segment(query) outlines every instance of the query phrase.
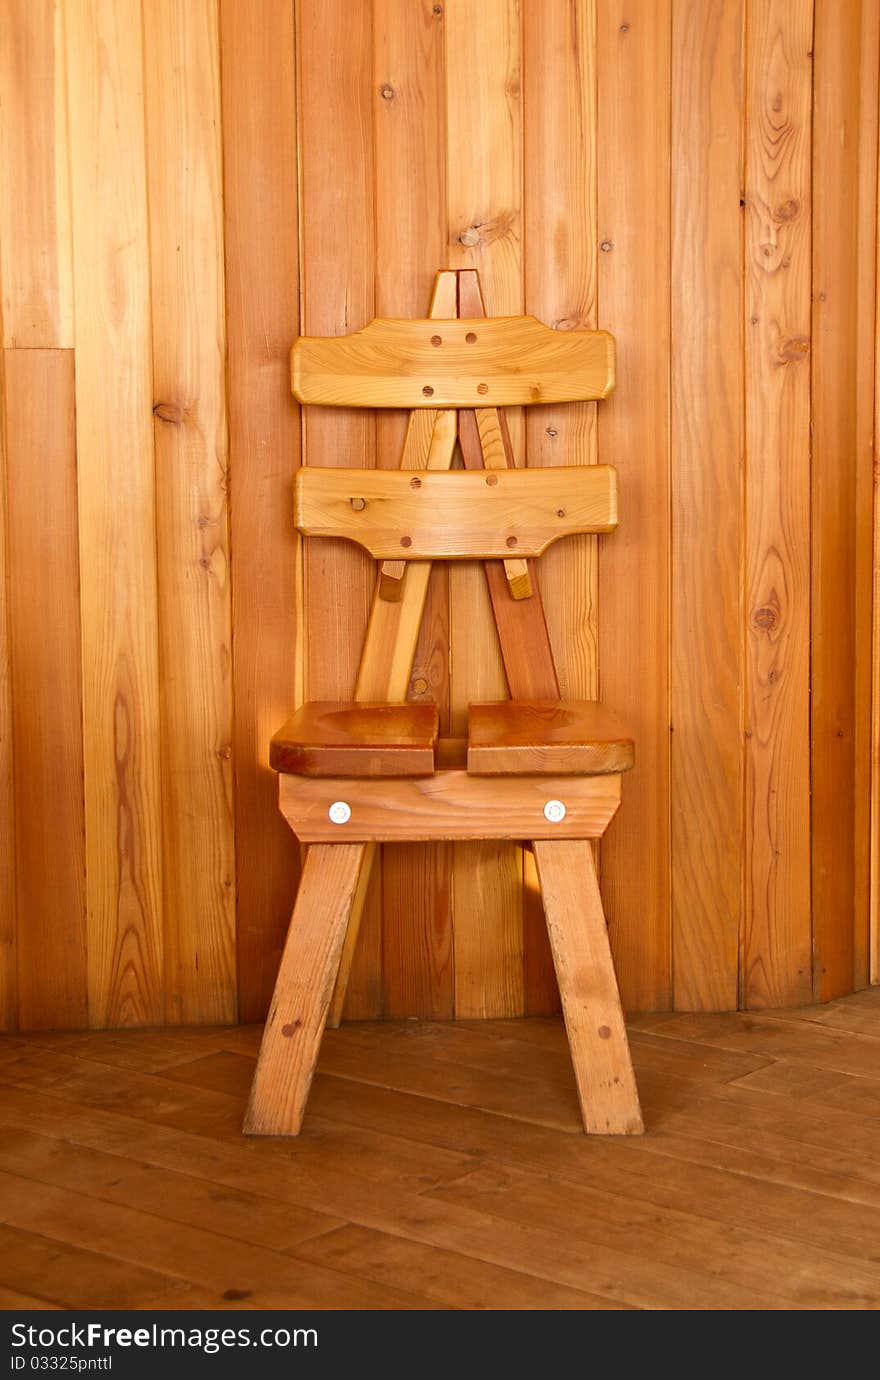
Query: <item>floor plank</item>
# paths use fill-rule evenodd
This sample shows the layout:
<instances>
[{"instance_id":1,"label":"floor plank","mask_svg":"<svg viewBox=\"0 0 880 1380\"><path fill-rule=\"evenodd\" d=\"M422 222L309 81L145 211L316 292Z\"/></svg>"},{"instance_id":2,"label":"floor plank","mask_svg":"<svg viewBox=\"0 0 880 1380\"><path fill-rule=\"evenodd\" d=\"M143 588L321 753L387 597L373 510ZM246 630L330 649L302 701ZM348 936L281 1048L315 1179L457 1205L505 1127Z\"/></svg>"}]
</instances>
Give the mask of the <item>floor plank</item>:
<instances>
[{"instance_id":1,"label":"floor plank","mask_svg":"<svg viewBox=\"0 0 880 1380\"><path fill-rule=\"evenodd\" d=\"M44 1033L0 1038L0 1308L227 1308L601 1310L880 1310L880 1059L880 990L818 1006L756 1014L649 1016L631 1022L631 1045L647 1127L645 1137L583 1137L568 1050L559 1017L449 1023L408 1021L344 1026L326 1036L303 1131L297 1140L249 1140L239 1129L261 1034L258 1027Z\"/></svg>"}]
</instances>

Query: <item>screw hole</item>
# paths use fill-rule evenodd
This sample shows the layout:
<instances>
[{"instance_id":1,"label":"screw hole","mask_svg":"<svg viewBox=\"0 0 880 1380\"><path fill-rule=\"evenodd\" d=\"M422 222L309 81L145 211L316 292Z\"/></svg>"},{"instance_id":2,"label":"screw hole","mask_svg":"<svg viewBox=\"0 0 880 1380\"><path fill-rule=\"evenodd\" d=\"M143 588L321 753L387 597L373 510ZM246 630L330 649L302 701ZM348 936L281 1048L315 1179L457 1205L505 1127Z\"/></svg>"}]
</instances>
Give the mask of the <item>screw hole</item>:
<instances>
[{"instance_id":1,"label":"screw hole","mask_svg":"<svg viewBox=\"0 0 880 1380\"><path fill-rule=\"evenodd\" d=\"M434 390L432 386L427 385L423 387L422 392L424 396L429 397L433 396Z\"/></svg>"},{"instance_id":2,"label":"screw hole","mask_svg":"<svg viewBox=\"0 0 880 1380\"><path fill-rule=\"evenodd\" d=\"M442 337L436 334L431 337L431 344L435 347L439 347L442 343Z\"/></svg>"},{"instance_id":3,"label":"screw hole","mask_svg":"<svg viewBox=\"0 0 880 1380\"><path fill-rule=\"evenodd\" d=\"M412 543L412 538L409 536L403 536L400 543L402 547L407 548L411 547Z\"/></svg>"},{"instance_id":4,"label":"screw hole","mask_svg":"<svg viewBox=\"0 0 880 1380\"><path fill-rule=\"evenodd\" d=\"M488 392L488 386L485 382L478 383L477 390L478 394L482 395L486 395Z\"/></svg>"},{"instance_id":5,"label":"screw hole","mask_svg":"<svg viewBox=\"0 0 880 1380\"><path fill-rule=\"evenodd\" d=\"M466 343L471 344L476 343L477 339L477 335L473 332L468 332L465 337Z\"/></svg>"},{"instance_id":6,"label":"screw hole","mask_svg":"<svg viewBox=\"0 0 880 1380\"><path fill-rule=\"evenodd\" d=\"M498 481L497 475L493 474L487 474L485 481L488 486L492 486L497 485Z\"/></svg>"},{"instance_id":7,"label":"screw hole","mask_svg":"<svg viewBox=\"0 0 880 1380\"><path fill-rule=\"evenodd\" d=\"M422 480L417 477L411 479L410 484L411 489L420 489L422 486Z\"/></svg>"},{"instance_id":8,"label":"screw hole","mask_svg":"<svg viewBox=\"0 0 880 1380\"><path fill-rule=\"evenodd\" d=\"M516 536L509 536L506 540L506 545L510 548L515 548L518 544L518 540Z\"/></svg>"}]
</instances>

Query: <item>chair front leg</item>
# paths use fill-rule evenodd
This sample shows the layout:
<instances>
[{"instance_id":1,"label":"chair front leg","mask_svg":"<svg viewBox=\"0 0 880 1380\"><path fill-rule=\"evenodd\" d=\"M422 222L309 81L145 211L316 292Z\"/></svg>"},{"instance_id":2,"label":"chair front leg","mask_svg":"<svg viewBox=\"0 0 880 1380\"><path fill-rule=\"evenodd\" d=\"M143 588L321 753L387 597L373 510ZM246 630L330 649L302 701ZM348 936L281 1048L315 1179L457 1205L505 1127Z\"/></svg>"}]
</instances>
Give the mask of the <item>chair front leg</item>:
<instances>
[{"instance_id":1,"label":"chair front leg","mask_svg":"<svg viewBox=\"0 0 880 1380\"><path fill-rule=\"evenodd\" d=\"M362 844L310 845L306 859L263 1036L244 1126L246 1135L297 1135L300 1130L343 947L366 845Z\"/></svg>"}]
</instances>

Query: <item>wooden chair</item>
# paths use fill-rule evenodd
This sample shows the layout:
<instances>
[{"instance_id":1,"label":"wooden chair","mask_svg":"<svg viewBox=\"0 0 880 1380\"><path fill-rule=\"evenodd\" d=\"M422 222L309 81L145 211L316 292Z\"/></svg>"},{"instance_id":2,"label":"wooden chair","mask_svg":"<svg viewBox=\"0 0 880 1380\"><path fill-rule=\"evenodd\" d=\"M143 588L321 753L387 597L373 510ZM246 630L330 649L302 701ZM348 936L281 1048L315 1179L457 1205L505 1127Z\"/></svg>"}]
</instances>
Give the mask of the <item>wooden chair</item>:
<instances>
[{"instance_id":1,"label":"wooden chair","mask_svg":"<svg viewBox=\"0 0 880 1380\"><path fill-rule=\"evenodd\" d=\"M612 531L617 524L616 473L607 466L516 470L503 406L603 398L614 385L613 340L603 332L555 332L531 318L486 318L475 271L438 273L428 321L377 320L351 337L298 340L292 352L292 389L303 404L410 408L400 471L303 468L296 478L296 526L307 536L342 536L359 543L381 563L353 702L305 704L272 741L270 762L280 774L280 811L308 851L254 1077L244 1131L251 1134L295 1135L299 1132L325 1022L339 1021L374 851L384 841L508 839L526 841L534 850L585 1129L595 1133L639 1133L642 1120L591 849L620 804L621 774L633 764L633 742L600 704L561 701L534 563L548 544L570 533ZM467 743L439 740L436 706L405 703L432 560L483 559L512 700L470 707ZM465 469L450 471L457 437Z\"/></svg>"}]
</instances>

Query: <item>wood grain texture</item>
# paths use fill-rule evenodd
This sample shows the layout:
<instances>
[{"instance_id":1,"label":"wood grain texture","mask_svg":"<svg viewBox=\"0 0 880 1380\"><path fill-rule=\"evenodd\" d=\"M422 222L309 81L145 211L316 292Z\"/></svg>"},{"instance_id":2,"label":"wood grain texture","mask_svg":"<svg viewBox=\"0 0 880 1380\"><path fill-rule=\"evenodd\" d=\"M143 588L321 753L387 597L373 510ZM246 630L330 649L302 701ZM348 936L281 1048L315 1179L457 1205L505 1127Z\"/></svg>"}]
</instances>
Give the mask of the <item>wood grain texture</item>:
<instances>
[{"instance_id":1,"label":"wood grain texture","mask_svg":"<svg viewBox=\"0 0 880 1380\"><path fill-rule=\"evenodd\" d=\"M556 775L617 773L630 770L634 761L633 744L620 720L602 704L583 701L547 702L510 701L487 705L473 704L469 708L468 772L479 775L536 774L544 772Z\"/></svg>"},{"instance_id":2,"label":"wood grain texture","mask_svg":"<svg viewBox=\"0 0 880 1380\"><path fill-rule=\"evenodd\" d=\"M618 522L615 470L609 466L592 466L575 469L559 467L485 474L457 471L412 477L401 471L376 470L371 472L303 467L296 476L295 521L300 531L309 536L342 536L359 544L377 559L409 558L426 560L503 558L511 550L524 557L539 557L554 541L586 531L611 532Z\"/></svg>"},{"instance_id":3,"label":"wood grain texture","mask_svg":"<svg viewBox=\"0 0 880 1380\"><path fill-rule=\"evenodd\" d=\"M741 571L742 567L743 391L741 277L742 251L743 3L682 1L673 7L672 216L671 332L673 340L671 414L672 522L673 532L670 637L672 920L674 952L674 1005L676 1009L728 1009L737 1005L740 919L742 912L743 781ZM708 448L713 449L713 464L705 464Z\"/></svg>"},{"instance_id":4,"label":"wood grain texture","mask_svg":"<svg viewBox=\"0 0 880 1380\"><path fill-rule=\"evenodd\" d=\"M308 702L273 738L270 750L270 762L274 770L312 776L380 775L389 776L430 774L434 769L434 744L438 735L439 717L436 706L429 704L408 705Z\"/></svg>"},{"instance_id":5,"label":"wood grain texture","mask_svg":"<svg viewBox=\"0 0 880 1380\"><path fill-rule=\"evenodd\" d=\"M302 279L302 332L312 335L338 336L360 329L375 315L375 231L374 210L372 14L370 0L299 0L297 10L300 211ZM340 541L308 540L304 543L305 677L306 699L351 699L373 590L373 563L356 548ZM303 411L303 452L307 463L372 468L376 453L375 414L359 409L308 408ZM381 1007L381 871L375 866L349 989L347 1015L358 1020L379 1014Z\"/></svg>"},{"instance_id":6,"label":"wood grain texture","mask_svg":"<svg viewBox=\"0 0 880 1380\"><path fill-rule=\"evenodd\" d=\"M523 8L524 159L527 171L523 187L525 308L559 331L595 329L597 322L597 149L596 0L547 0ZM562 698L595 699L598 693L598 552L596 538L584 535L546 556L539 567L546 614ZM525 422L529 466L594 464L597 458L596 403L584 402L528 409Z\"/></svg>"},{"instance_id":7,"label":"wood grain texture","mask_svg":"<svg viewBox=\"0 0 880 1380\"><path fill-rule=\"evenodd\" d=\"M597 46L599 143L598 148L599 299L602 325L614 334L618 349L618 379L627 381L599 410L599 452L618 467L621 513L627 515L618 532L600 545L599 574L602 604L599 651L602 699L625 718L636 742L637 766L627 780L620 820L601 848L604 897L624 1007L641 1009L667 1006L671 987L669 799L669 527L670 499L668 442L669 376L670 5L667 0L614 1L598 9Z\"/></svg>"},{"instance_id":8,"label":"wood grain texture","mask_svg":"<svg viewBox=\"0 0 880 1380\"><path fill-rule=\"evenodd\" d=\"M599 889L590 844L584 840L536 842L533 847L538 870L585 1131L597 1134L638 1134L644 1130Z\"/></svg>"},{"instance_id":9,"label":"wood grain texture","mask_svg":"<svg viewBox=\"0 0 880 1380\"><path fill-rule=\"evenodd\" d=\"M18 1021L29 1030L87 1025L87 964L85 900L84 803L76 479L76 447L73 351L27 349L4 352L7 452L7 502L12 713L15 778L15 829L9 841L14 844L17 914L23 917L17 944Z\"/></svg>"},{"instance_id":10,"label":"wood grain texture","mask_svg":"<svg viewBox=\"0 0 880 1380\"><path fill-rule=\"evenodd\" d=\"M859 988L870 982L871 733L873 661L872 650L874 451L874 400L876 347L878 96L880 81L880 8L862 4L861 13L859 94L858 271L857 310L856 460L855 721L854 744L855 767L854 987Z\"/></svg>"},{"instance_id":11,"label":"wood grain texture","mask_svg":"<svg viewBox=\"0 0 880 1380\"><path fill-rule=\"evenodd\" d=\"M810 120L812 5L806 0L790 5L761 0L750 6L747 30L745 300L746 574L746 763L745 913L743 920L743 1002L753 1007L804 1001L811 995L809 710L810 553Z\"/></svg>"},{"instance_id":12,"label":"wood grain texture","mask_svg":"<svg viewBox=\"0 0 880 1380\"><path fill-rule=\"evenodd\" d=\"M448 0L443 9L446 34L447 228L450 266L479 271L486 311L489 315L519 314L523 306L522 261L522 48L519 10L504 0L489 0L475 8L464 0ZM518 852L494 843L475 843L455 847L453 897L454 910L456 1015L514 1015L524 1011L522 967L522 862ZM466 565L450 571L451 732L463 735L468 703L504 697L507 688L482 569ZM522 419L514 412L511 426L514 452L522 459ZM509 601L521 608L532 601Z\"/></svg>"},{"instance_id":13,"label":"wood grain texture","mask_svg":"<svg viewBox=\"0 0 880 1380\"><path fill-rule=\"evenodd\" d=\"M262 1018L268 1006L299 876L299 850L278 811L276 780L268 765L269 739L303 697L297 667L299 553L289 514L290 483L300 449L299 419L287 387L287 355L298 324L295 68L292 8L283 0L261 5L258 12L244 0L222 0L220 11L226 279L226 308L233 653L238 989L239 1014L244 1021Z\"/></svg>"},{"instance_id":14,"label":"wood grain texture","mask_svg":"<svg viewBox=\"0 0 880 1380\"><path fill-rule=\"evenodd\" d=\"M226 360L218 12L213 0L159 0L144 11L151 289L152 293L154 421L157 486L157 547L160 647L163 812L165 1015L170 1023L225 1022L236 1017L235 859L232 808L232 666L228 512L229 459L225 391Z\"/></svg>"},{"instance_id":15,"label":"wood grain texture","mask_svg":"<svg viewBox=\"0 0 880 1380\"><path fill-rule=\"evenodd\" d=\"M810 708L813 943L813 993L822 1000L852 990L854 974L855 878L855 701L858 425L857 421L859 253L840 254L840 245L858 243L859 87L852 74L859 71L860 11L858 0L835 5L815 0L814 19L812 185L822 189L812 204L812 391Z\"/></svg>"},{"instance_id":16,"label":"wood grain texture","mask_svg":"<svg viewBox=\"0 0 880 1380\"><path fill-rule=\"evenodd\" d=\"M445 25L443 11L430 0L373 0L373 76L376 250L375 311L389 317L422 316L431 297L435 271L446 266ZM383 903L382 962L383 1007L386 1013L409 1014L424 1010L440 1017L452 1015L451 916L450 854L446 844L383 847ZM449 723L448 580L446 566L432 567L406 694L416 702L431 698L438 705L444 730ZM400 463L405 414L383 411L377 418L377 464L393 468ZM457 317L457 283L453 274L443 274L444 299L431 310L439 316Z\"/></svg>"},{"instance_id":17,"label":"wood grain texture","mask_svg":"<svg viewBox=\"0 0 880 1380\"><path fill-rule=\"evenodd\" d=\"M620 778L616 774L590 777L541 775L507 777L471 776L463 770L440 770L429 776L390 779L362 777L312 778L285 775L279 778L279 799L282 812L302 843L328 843L352 839L359 842L450 840L499 840L549 838L597 838L603 833L620 802ZM337 823L329 815L329 807L335 802L344 802L350 807L350 819ZM562 819L544 814L547 801L562 802L566 810Z\"/></svg>"},{"instance_id":18,"label":"wood grain texture","mask_svg":"<svg viewBox=\"0 0 880 1380\"><path fill-rule=\"evenodd\" d=\"M872 680L871 685L870 776L869 908L868 927L868 977L871 983L880 983L880 677L876 669L880 662L880 495L878 447L880 440L880 316L875 321L874 362L874 399L872 453L872 614L871 647ZM880 159L878 159L877 182L876 263L875 284L880 281Z\"/></svg>"},{"instance_id":19,"label":"wood grain texture","mask_svg":"<svg viewBox=\"0 0 880 1380\"><path fill-rule=\"evenodd\" d=\"M74 328L67 92L65 68L64 0L7 0L3 14L4 41L0 45L0 159L9 191L0 198L0 251L3 257L3 344L7 347L31 348L70 347L74 345Z\"/></svg>"},{"instance_id":20,"label":"wood grain texture","mask_svg":"<svg viewBox=\"0 0 880 1380\"><path fill-rule=\"evenodd\" d=\"M362 863L363 846L344 844L330 847L314 846L308 852L264 1032L244 1125L246 1135L298 1135L301 1126L340 957L350 909Z\"/></svg>"},{"instance_id":21,"label":"wood grain texture","mask_svg":"<svg viewBox=\"0 0 880 1380\"><path fill-rule=\"evenodd\" d=\"M0 852L0 1030L9 1031L18 1027L18 993L16 947L16 898L14 776L11 682L11 630L9 620L7 488L5 402L3 371L4 353L0 350L0 571L3 575L0 579L0 828L7 844Z\"/></svg>"},{"instance_id":22,"label":"wood grain texture","mask_svg":"<svg viewBox=\"0 0 880 1380\"><path fill-rule=\"evenodd\" d=\"M71 0L67 7L67 76L69 85L76 327L76 417L82 637L89 1019L95 1025L155 1024L163 1018L162 968L162 850L155 483L152 424L149 259L140 3L135 0Z\"/></svg>"},{"instance_id":23,"label":"wood grain texture","mask_svg":"<svg viewBox=\"0 0 880 1380\"><path fill-rule=\"evenodd\" d=\"M605 332L556 332L529 316L469 320L461 310L461 319L441 327L427 320L374 319L358 333L338 339L299 338L291 353L291 373L293 394L303 403L330 406L405 408L512 406L603 398L612 390L614 378L613 339Z\"/></svg>"}]
</instances>

